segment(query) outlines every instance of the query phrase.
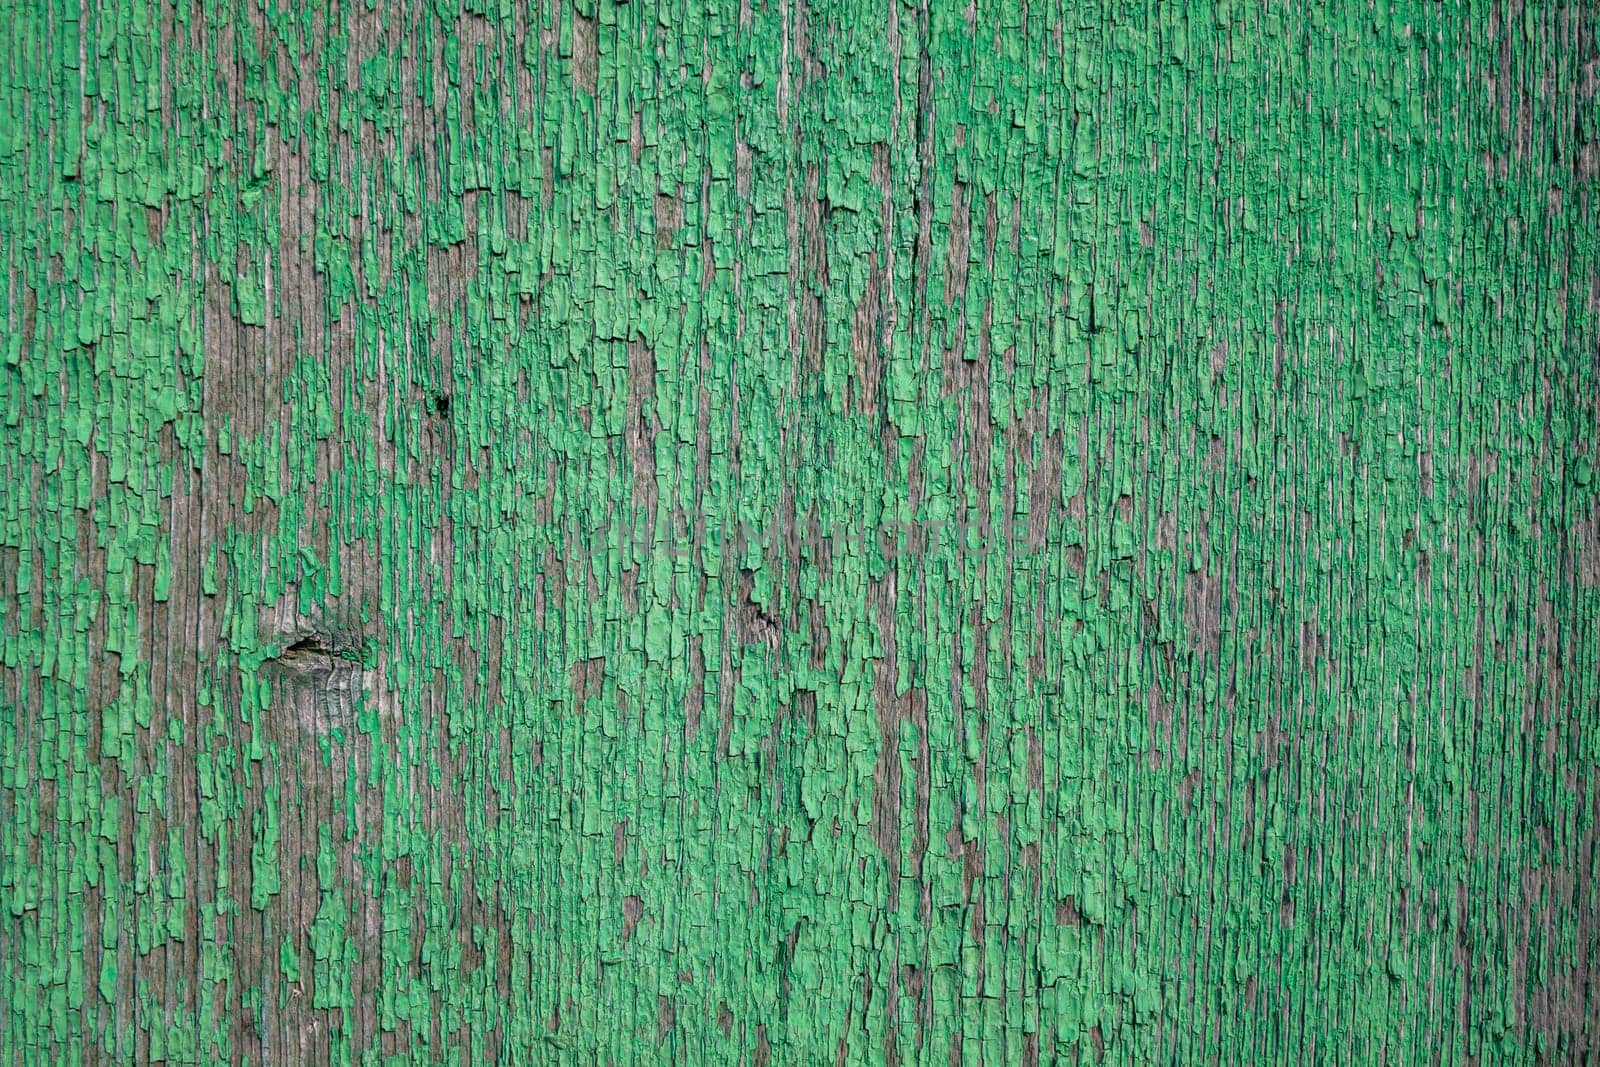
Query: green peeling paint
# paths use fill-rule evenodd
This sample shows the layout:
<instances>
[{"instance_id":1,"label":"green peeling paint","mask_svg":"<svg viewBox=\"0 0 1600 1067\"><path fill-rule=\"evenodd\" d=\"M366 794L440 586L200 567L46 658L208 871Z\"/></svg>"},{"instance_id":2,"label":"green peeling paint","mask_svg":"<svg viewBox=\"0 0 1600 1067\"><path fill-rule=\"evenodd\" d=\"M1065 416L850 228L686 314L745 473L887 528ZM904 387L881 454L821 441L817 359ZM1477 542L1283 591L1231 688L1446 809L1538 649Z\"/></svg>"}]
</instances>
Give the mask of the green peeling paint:
<instances>
[{"instance_id":1,"label":"green peeling paint","mask_svg":"<svg viewBox=\"0 0 1600 1067\"><path fill-rule=\"evenodd\" d=\"M1594 475L1600 390L1600 13L1585 3L837 3L269 3L0 0L6 60L0 79L0 703L0 1060L15 1062L906 1064L1097 1063L1577 1063L1600 1054L1600 741L1600 490Z\"/></svg>"}]
</instances>

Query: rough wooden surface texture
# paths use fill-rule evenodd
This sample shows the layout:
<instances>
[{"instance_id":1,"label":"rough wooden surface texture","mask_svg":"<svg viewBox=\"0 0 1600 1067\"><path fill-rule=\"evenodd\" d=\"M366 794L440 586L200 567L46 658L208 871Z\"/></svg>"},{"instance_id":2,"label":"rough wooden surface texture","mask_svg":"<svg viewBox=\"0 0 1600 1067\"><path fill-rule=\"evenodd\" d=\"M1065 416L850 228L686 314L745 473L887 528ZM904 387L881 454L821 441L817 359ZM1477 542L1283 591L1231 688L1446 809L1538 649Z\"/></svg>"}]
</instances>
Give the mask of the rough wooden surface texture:
<instances>
[{"instance_id":1,"label":"rough wooden surface texture","mask_svg":"<svg viewBox=\"0 0 1600 1067\"><path fill-rule=\"evenodd\" d=\"M4 1063L1235 1064L1580 1064L1600 1055L1600 480L1595 472L1600 386L1600 9L1582 2L1106 3L748 0L739 3L0 1L0 1048Z\"/></svg>"}]
</instances>

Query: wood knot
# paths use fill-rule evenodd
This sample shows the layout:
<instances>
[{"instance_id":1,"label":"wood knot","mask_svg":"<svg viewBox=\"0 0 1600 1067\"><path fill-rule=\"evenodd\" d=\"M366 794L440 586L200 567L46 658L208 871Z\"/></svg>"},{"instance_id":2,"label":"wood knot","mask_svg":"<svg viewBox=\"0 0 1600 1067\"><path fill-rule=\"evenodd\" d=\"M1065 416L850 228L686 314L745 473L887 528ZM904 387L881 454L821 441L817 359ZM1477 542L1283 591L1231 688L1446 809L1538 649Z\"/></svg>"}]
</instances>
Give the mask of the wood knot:
<instances>
[{"instance_id":1,"label":"wood knot","mask_svg":"<svg viewBox=\"0 0 1600 1067\"><path fill-rule=\"evenodd\" d=\"M330 674L336 671L354 671L362 668L367 658L367 645L356 634L332 630L314 630L295 635L281 652L267 659L266 663L297 673L306 674Z\"/></svg>"}]
</instances>

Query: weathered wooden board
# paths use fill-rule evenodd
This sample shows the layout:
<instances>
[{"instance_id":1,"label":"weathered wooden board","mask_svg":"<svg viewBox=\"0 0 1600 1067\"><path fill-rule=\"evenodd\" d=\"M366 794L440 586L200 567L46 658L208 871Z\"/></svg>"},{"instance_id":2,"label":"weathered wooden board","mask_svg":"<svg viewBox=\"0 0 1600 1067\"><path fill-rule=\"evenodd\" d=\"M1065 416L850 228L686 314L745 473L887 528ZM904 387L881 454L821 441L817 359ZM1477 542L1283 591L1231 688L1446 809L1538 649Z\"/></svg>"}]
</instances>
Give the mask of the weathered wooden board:
<instances>
[{"instance_id":1,"label":"weathered wooden board","mask_svg":"<svg viewBox=\"0 0 1600 1067\"><path fill-rule=\"evenodd\" d=\"M17 1062L904 1064L1579 1063L1600 1054L1600 482L1595 475L1600 383L1600 11L1586 3L975 3L253 2L0 0L0 239L0 1061Z\"/></svg>"}]
</instances>

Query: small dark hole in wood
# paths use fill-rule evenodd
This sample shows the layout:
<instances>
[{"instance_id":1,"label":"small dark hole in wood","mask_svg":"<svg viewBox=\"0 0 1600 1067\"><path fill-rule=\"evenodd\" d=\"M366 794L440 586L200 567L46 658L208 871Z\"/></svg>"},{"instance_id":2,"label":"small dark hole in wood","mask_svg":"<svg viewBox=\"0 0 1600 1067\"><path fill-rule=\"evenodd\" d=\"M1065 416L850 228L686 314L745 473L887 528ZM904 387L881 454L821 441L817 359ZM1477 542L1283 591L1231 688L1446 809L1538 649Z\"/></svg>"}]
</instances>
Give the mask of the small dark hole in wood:
<instances>
[{"instance_id":1,"label":"small dark hole in wood","mask_svg":"<svg viewBox=\"0 0 1600 1067\"><path fill-rule=\"evenodd\" d=\"M320 635L312 634L297 640L285 649L285 656L300 653L317 653L330 654L332 649L328 642Z\"/></svg>"},{"instance_id":2,"label":"small dark hole in wood","mask_svg":"<svg viewBox=\"0 0 1600 1067\"><path fill-rule=\"evenodd\" d=\"M451 399L449 393L439 393L432 398L430 407L433 414L441 418L448 418L450 413Z\"/></svg>"}]
</instances>

